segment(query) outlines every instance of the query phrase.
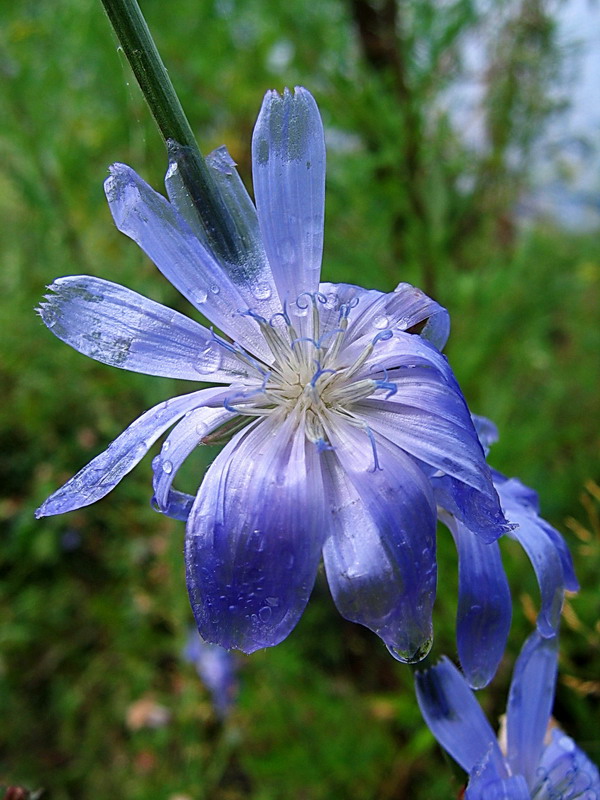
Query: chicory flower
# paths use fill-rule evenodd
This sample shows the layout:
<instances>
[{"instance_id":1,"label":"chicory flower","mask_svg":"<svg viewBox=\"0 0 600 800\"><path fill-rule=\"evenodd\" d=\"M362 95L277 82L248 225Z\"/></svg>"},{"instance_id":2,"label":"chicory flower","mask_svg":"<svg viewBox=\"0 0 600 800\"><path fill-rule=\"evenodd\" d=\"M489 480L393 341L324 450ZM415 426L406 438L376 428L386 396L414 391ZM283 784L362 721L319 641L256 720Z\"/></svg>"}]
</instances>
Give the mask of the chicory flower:
<instances>
[{"instance_id":1,"label":"chicory flower","mask_svg":"<svg viewBox=\"0 0 600 800\"><path fill-rule=\"evenodd\" d=\"M459 670L446 658L430 669L416 674L417 699L426 723L440 744L469 775L465 798L470 800L596 800L600 795L600 776L596 767L568 736L550 722L556 682L558 650L557 637L543 638L537 630L527 640L516 663L511 684L506 715L505 747L501 748L482 710Z\"/></svg>"},{"instance_id":2,"label":"chicory flower","mask_svg":"<svg viewBox=\"0 0 600 800\"><path fill-rule=\"evenodd\" d=\"M185 150L174 143L166 179L167 201L126 165L113 165L105 190L117 228L135 240L172 284L219 329L220 333L114 283L88 276L63 277L53 283L39 314L53 333L79 351L104 363L143 373L220 384L162 402L133 422L110 446L42 504L37 516L61 513L93 503L108 493L169 428L173 428L154 461L154 505L162 513L187 521L185 553L188 590L199 630L204 640L248 652L283 641L296 624L308 600L322 553L334 600L343 615L374 630L399 660L416 662L430 649L436 578L435 538L436 508L431 475L444 472L455 515L484 541L493 541L507 528L465 400L441 351L449 332L448 312L417 289L404 283L388 294L351 285L320 282L324 211L325 151L323 127L315 101L305 89L267 93L253 135L252 155L255 209L224 147L207 158L212 176L239 230L239 254L224 256L195 212L202 199L192 195L185 177ZM195 497L174 490L173 481L181 464L195 447L226 435L232 437L208 470Z\"/></svg>"}]
</instances>

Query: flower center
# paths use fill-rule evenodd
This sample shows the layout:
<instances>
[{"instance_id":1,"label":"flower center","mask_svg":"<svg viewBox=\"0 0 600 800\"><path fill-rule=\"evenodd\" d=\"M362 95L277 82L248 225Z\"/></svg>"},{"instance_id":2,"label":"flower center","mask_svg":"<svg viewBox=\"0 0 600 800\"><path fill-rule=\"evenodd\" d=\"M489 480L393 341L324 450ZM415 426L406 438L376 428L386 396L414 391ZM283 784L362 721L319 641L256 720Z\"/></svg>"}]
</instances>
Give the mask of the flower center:
<instances>
[{"instance_id":1,"label":"flower center","mask_svg":"<svg viewBox=\"0 0 600 800\"><path fill-rule=\"evenodd\" d=\"M273 357L268 365L254 359L239 348L218 339L219 343L235 353L260 374L260 381L250 382L240 391L228 398L225 404L228 409L237 414L255 416L278 414L283 418L295 414L299 425L303 420L307 438L323 449L329 449L330 432L341 418L366 430L374 447L373 435L352 412L352 405L380 390L387 391L387 396L396 392L396 384L364 376L365 367L378 341L388 339L394 334L388 329L379 332L350 363L344 356L350 312L358 303L358 297L349 303L340 305L334 328L330 320L324 326L322 316L327 299L322 293L303 293L295 302L296 311L302 322L301 333L293 324L286 308L268 321L251 310L244 312L256 321Z\"/></svg>"}]
</instances>

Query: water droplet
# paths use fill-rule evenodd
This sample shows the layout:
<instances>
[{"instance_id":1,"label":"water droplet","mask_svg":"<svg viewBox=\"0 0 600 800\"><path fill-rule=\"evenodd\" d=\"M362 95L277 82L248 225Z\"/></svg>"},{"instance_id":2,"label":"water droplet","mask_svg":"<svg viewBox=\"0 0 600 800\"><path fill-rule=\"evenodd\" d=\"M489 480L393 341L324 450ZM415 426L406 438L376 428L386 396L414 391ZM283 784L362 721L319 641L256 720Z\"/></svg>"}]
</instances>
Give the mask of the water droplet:
<instances>
[{"instance_id":1,"label":"water droplet","mask_svg":"<svg viewBox=\"0 0 600 800\"><path fill-rule=\"evenodd\" d=\"M389 325L389 319L386 315L381 315L374 318L374 323L375 328L380 329L386 329Z\"/></svg>"},{"instance_id":2,"label":"water droplet","mask_svg":"<svg viewBox=\"0 0 600 800\"><path fill-rule=\"evenodd\" d=\"M169 441L168 439L163 443L162 450L164 452L168 451L171 445L170 439Z\"/></svg>"},{"instance_id":3,"label":"water droplet","mask_svg":"<svg viewBox=\"0 0 600 800\"><path fill-rule=\"evenodd\" d=\"M269 606L276 607L279 605L279 598L275 597L268 597L267 596L266 601Z\"/></svg>"},{"instance_id":4,"label":"water droplet","mask_svg":"<svg viewBox=\"0 0 600 800\"><path fill-rule=\"evenodd\" d=\"M258 615L260 620L265 623L269 621L271 617L272 613L271 608L266 606L259 610Z\"/></svg>"},{"instance_id":5,"label":"water droplet","mask_svg":"<svg viewBox=\"0 0 600 800\"><path fill-rule=\"evenodd\" d=\"M168 461L164 461L162 465L162 469L166 474L170 474L173 470L173 466L172 462Z\"/></svg>"},{"instance_id":6,"label":"water droplet","mask_svg":"<svg viewBox=\"0 0 600 800\"><path fill-rule=\"evenodd\" d=\"M203 424L197 424L195 428L195 431L197 435L201 437L201 438L205 436L207 431L207 426Z\"/></svg>"},{"instance_id":7,"label":"water droplet","mask_svg":"<svg viewBox=\"0 0 600 800\"><path fill-rule=\"evenodd\" d=\"M215 295L219 294L220 290L220 287L215 283L210 285L210 289L211 293Z\"/></svg>"},{"instance_id":8,"label":"water droplet","mask_svg":"<svg viewBox=\"0 0 600 800\"><path fill-rule=\"evenodd\" d=\"M216 342L208 341L201 351L200 359L198 363L195 367L200 374L209 374L215 372L219 367L221 363L221 353Z\"/></svg>"},{"instance_id":9,"label":"water droplet","mask_svg":"<svg viewBox=\"0 0 600 800\"><path fill-rule=\"evenodd\" d=\"M268 284L264 283L259 283L254 287L253 292L254 296L259 300L266 300L270 298L272 293L271 288Z\"/></svg>"},{"instance_id":10,"label":"water droplet","mask_svg":"<svg viewBox=\"0 0 600 800\"><path fill-rule=\"evenodd\" d=\"M236 607L233 603L232 605L229 605L228 609L230 612L234 612L236 611Z\"/></svg>"},{"instance_id":11,"label":"water droplet","mask_svg":"<svg viewBox=\"0 0 600 800\"><path fill-rule=\"evenodd\" d=\"M145 443L142 443L137 445L134 451L134 455L136 458L140 458L144 456L147 451L147 447Z\"/></svg>"},{"instance_id":12,"label":"water droplet","mask_svg":"<svg viewBox=\"0 0 600 800\"><path fill-rule=\"evenodd\" d=\"M294 241L290 238L285 238L281 243L279 252L281 260L283 264L289 264L295 261L295 252Z\"/></svg>"},{"instance_id":13,"label":"water droplet","mask_svg":"<svg viewBox=\"0 0 600 800\"><path fill-rule=\"evenodd\" d=\"M205 290L201 290L196 292L193 299L196 304L201 305L206 302L208 294Z\"/></svg>"}]
</instances>

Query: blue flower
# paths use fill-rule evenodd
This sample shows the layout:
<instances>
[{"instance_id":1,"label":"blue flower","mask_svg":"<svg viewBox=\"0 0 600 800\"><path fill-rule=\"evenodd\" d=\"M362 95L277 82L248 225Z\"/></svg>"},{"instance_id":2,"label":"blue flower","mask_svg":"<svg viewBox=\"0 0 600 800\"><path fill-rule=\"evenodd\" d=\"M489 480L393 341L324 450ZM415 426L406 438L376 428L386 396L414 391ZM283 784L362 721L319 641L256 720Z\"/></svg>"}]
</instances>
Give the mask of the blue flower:
<instances>
[{"instance_id":1,"label":"blue flower","mask_svg":"<svg viewBox=\"0 0 600 800\"><path fill-rule=\"evenodd\" d=\"M449 333L448 312L417 289L403 282L390 294L349 285L320 283L324 209L325 155L323 127L315 101L305 89L266 94L254 133L252 150L255 209L224 147L207 157L210 172L238 232L239 252L225 257L201 222L185 179L186 151L173 143L166 181L168 201L125 165L114 165L105 188L116 226L137 242L172 284L219 329L219 333L116 284L89 276L63 277L53 283L39 314L55 335L79 351L104 363L143 373L220 384L162 402L134 421L112 444L44 503L37 516L61 513L93 503L108 493L140 460L159 437L173 427L154 463L154 504L162 513L187 521L185 555L189 595L200 633L205 640L249 652L281 642L297 623L308 600L322 555L334 599L343 615L374 630L401 661L418 661L430 648L436 579L435 539L436 507L431 476L443 470L455 516L484 541L493 541L507 528L470 414L445 357L440 353ZM194 447L224 438L231 438L210 467L195 497L174 490L172 480Z\"/></svg>"},{"instance_id":2,"label":"blue flower","mask_svg":"<svg viewBox=\"0 0 600 800\"><path fill-rule=\"evenodd\" d=\"M203 641L196 630L192 630L189 635L183 653L184 659L194 665L199 677L211 694L215 710L220 717L225 717L229 712L235 700L238 688L233 654L218 645L208 643Z\"/></svg>"},{"instance_id":3,"label":"blue flower","mask_svg":"<svg viewBox=\"0 0 600 800\"><path fill-rule=\"evenodd\" d=\"M453 534L459 557L459 593L457 615L457 648L461 665L471 688L482 688L491 680L503 655L511 623L511 597L498 542L486 543L452 512L453 502L445 475L433 478L440 519ZM543 637L551 637L557 635L565 590L575 591L579 589L570 554L562 536L539 515L538 495L515 478L508 478L492 469L493 484L499 496L502 509L511 526L505 535L521 543L534 569L541 594L541 606L536 626ZM486 418L474 417L475 425L485 451L498 439L496 426Z\"/></svg>"},{"instance_id":4,"label":"blue flower","mask_svg":"<svg viewBox=\"0 0 600 800\"><path fill-rule=\"evenodd\" d=\"M506 714L506 745L503 752L473 693L456 667L446 658L431 669L416 674L417 698L425 721L440 744L470 776L465 800L597 800L600 795L600 776L596 767L565 733L549 724L556 682L558 645L556 637L543 638L537 630L527 640L515 665Z\"/></svg>"}]
</instances>

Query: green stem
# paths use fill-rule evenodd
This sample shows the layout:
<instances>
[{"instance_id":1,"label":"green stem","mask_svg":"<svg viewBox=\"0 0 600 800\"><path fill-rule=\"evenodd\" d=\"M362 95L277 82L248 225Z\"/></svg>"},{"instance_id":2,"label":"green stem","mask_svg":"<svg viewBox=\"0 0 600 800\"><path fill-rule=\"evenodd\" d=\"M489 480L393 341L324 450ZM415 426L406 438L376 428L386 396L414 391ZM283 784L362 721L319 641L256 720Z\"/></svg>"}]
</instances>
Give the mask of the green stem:
<instances>
[{"instance_id":1,"label":"green stem","mask_svg":"<svg viewBox=\"0 0 600 800\"><path fill-rule=\"evenodd\" d=\"M185 168L181 172L198 217L215 253L235 264L240 254L240 243L236 226L197 144L193 133L152 37L137 0L101 0L110 22L114 30L167 146L171 140L180 145L179 151L185 159Z\"/></svg>"}]
</instances>

